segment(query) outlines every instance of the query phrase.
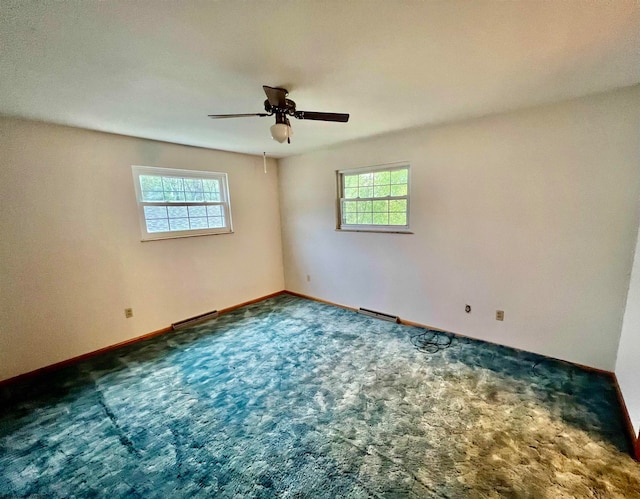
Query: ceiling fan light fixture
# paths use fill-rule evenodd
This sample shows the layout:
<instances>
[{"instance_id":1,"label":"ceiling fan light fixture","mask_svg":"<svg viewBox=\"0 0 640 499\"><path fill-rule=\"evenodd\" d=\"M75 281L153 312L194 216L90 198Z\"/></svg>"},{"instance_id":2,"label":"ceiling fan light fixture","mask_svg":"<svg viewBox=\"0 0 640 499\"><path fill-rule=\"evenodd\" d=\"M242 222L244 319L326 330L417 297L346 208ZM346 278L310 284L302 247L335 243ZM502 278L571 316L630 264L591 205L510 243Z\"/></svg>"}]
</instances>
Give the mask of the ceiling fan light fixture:
<instances>
[{"instance_id":1,"label":"ceiling fan light fixture","mask_svg":"<svg viewBox=\"0 0 640 499\"><path fill-rule=\"evenodd\" d=\"M292 133L291 127L284 123L276 123L270 127L272 138L280 143L284 143L288 139L291 137Z\"/></svg>"},{"instance_id":2,"label":"ceiling fan light fixture","mask_svg":"<svg viewBox=\"0 0 640 499\"><path fill-rule=\"evenodd\" d=\"M264 102L265 113L231 114L223 114L207 115L211 118L217 119L243 117L250 117L257 116L262 117L271 116L275 116L275 124L270 127L271 135L273 139L280 143L289 142L293 133L289 120L289 116L297 119L304 120L338 122L346 123L349 119L349 114L345 113L333 113L309 111L297 111L295 102L287 98L288 92L285 88L262 86L267 98Z\"/></svg>"}]
</instances>

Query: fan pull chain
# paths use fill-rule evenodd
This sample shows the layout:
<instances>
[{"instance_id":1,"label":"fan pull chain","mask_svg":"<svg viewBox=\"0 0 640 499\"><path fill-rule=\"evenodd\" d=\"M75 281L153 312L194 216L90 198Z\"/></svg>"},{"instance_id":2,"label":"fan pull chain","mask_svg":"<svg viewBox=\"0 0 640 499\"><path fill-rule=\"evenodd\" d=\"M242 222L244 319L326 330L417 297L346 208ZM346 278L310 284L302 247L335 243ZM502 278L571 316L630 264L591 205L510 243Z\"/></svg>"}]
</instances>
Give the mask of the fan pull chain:
<instances>
[{"instance_id":1,"label":"fan pull chain","mask_svg":"<svg viewBox=\"0 0 640 499\"><path fill-rule=\"evenodd\" d=\"M266 152L263 152L263 159L264 173L267 174L267 165L266 156Z\"/></svg>"}]
</instances>

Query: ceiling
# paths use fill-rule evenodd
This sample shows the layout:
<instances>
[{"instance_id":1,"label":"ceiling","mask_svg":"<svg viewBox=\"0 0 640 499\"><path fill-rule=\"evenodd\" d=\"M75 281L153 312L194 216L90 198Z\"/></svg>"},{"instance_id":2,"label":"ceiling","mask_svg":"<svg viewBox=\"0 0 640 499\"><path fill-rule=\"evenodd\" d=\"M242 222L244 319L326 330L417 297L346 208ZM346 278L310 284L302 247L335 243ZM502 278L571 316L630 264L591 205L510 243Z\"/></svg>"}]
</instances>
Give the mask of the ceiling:
<instances>
[{"instance_id":1,"label":"ceiling","mask_svg":"<svg viewBox=\"0 0 640 499\"><path fill-rule=\"evenodd\" d=\"M447 122L586 95L640 83L640 2L636 0L409 1L371 0L243 0L128 0L80 1L2 0L0 7L0 114L24 117L121 134L218 149L280 157L298 154L349 140L422 125ZM273 117L212 120L206 114L263 112L263 85L286 87L300 110L351 113L348 124L292 120L293 134L291 145L274 142L268 133Z\"/></svg>"}]
</instances>

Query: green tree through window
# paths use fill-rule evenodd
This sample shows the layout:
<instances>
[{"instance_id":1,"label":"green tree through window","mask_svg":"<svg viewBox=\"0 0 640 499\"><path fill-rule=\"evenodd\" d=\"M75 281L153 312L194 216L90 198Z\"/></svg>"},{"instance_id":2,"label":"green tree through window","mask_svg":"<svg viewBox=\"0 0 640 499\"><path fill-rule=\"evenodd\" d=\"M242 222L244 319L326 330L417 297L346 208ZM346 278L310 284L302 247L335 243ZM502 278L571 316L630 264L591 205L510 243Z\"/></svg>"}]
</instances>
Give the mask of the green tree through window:
<instances>
[{"instance_id":1,"label":"green tree through window","mask_svg":"<svg viewBox=\"0 0 640 499\"><path fill-rule=\"evenodd\" d=\"M340 229L364 229L386 231L408 229L409 213L409 165L400 166L385 166L352 170L339 171L338 176L340 199Z\"/></svg>"},{"instance_id":2,"label":"green tree through window","mask_svg":"<svg viewBox=\"0 0 640 499\"><path fill-rule=\"evenodd\" d=\"M140 216L141 231L143 240L157 239L231 232L230 209L226 174L213 172L180 170L151 167L133 166L132 169Z\"/></svg>"}]
</instances>

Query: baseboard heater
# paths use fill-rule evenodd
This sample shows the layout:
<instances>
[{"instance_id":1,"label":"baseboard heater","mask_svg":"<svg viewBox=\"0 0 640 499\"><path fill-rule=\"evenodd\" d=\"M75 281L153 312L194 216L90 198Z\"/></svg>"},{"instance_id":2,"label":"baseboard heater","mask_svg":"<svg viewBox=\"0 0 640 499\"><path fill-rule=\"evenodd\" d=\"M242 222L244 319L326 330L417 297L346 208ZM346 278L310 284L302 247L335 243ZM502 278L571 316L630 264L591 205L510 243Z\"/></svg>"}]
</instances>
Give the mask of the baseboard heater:
<instances>
[{"instance_id":1,"label":"baseboard heater","mask_svg":"<svg viewBox=\"0 0 640 499\"><path fill-rule=\"evenodd\" d=\"M172 324L171 326L173 330L183 329L217 318L219 314L217 310L209 312L186 319Z\"/></svg>"},{"instance_id":2,"label":"baseboard heater","mask_svg":"<svg viewBox=\"0 0 640 499\"><path fill-rule=\"evenodd\" d=\"M359 308L358 313L368 316L391 322L399 323L399 317L397 316L384 313L363 308Z\"/></svg>"}]
</instances>

